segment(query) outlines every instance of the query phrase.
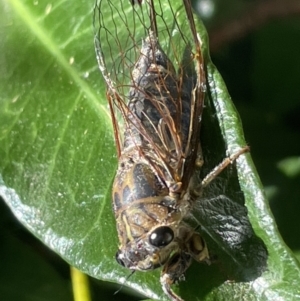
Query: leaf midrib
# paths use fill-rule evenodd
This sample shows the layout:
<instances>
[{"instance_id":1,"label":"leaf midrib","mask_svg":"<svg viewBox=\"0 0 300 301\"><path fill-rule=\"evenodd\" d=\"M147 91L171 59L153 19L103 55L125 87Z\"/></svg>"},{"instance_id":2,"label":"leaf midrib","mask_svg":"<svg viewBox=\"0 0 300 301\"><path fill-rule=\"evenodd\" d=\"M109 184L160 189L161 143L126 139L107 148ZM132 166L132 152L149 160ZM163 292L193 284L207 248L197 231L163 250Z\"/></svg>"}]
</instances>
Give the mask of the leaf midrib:
<instances>
[{"instance_id":1,"label":"leaf midrib","mask_svg":"<svg viewBox=\"0 0 300 301\"><path fill-rule=\"evenodd\" d=\"M68 61L63 54L56 44L50 37L51 35L47 33L45 29L35 22L36 18L27 8L21 1L17 0L9 0L15 12L30 30L33 34L41 43L44 47L53 57L66 72L80 88L81 92L87 96L87 102L94 110L101 111L100 115L110 120L110 116L108 111L104 105L100 104L97 97L90 88L88 84L78 76L78 73L76 69L72 68Z\"/></svg>"}]
</instances>

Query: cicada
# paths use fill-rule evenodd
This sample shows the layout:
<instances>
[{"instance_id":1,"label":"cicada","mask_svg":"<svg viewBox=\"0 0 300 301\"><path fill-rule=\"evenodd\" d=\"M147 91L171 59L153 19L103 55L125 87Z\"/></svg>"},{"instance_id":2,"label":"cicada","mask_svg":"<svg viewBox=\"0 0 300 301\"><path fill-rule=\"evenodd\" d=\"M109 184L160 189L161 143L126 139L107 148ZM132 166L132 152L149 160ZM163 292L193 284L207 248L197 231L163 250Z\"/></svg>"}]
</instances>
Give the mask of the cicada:
<instances>
[{"instance_id":1,"label":"cicada","mask_svg":"<svg viewBox=\"0 0 300 301\"><path fill-rule=\"evenodd\" d=\"M249 148L243 148L231 158L227 158L199 183L197 172L203 163L199 137L206 87L205 64L200 37L196 29L190 0L185 0L177 6L173 0L160 1L150 0L137 1L139 5L134 5L135 1L99 0L95 8L95 22L97 30L95 37L96 53L100 69L106 82L108 103L110 107L119 162L112 190L113 208L116 220L119 243L119 249L116 254L117 262L130 270L147 271L162 267L160 282L165 293L173 300L183 300L172 291L171 285L181 279L193 260L210 263L210 258L207 245L196 229L187 223L186 219L200 196L203 188L212 180L229 164Z\"/></svg>"}]
</instances>

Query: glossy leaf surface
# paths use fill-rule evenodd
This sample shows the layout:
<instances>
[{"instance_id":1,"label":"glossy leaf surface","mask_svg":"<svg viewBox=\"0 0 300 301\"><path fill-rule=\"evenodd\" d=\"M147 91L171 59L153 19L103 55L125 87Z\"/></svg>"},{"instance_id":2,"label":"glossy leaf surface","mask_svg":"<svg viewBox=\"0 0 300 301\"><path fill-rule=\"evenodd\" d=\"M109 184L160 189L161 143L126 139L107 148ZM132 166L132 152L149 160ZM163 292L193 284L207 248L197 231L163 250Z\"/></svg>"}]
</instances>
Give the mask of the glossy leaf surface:
<instances>
[{"instance_id":1,"label":"glossy leaf surface","mask_svg":"<svg viewBox=\"0 0 300 301\"><path fill-rule=\"evenodd\" d=\"M111 185L116 167L116 158L110 117L106 106L105 87L95 59L93 41L92 12L93 2L86 1L49 3L44 1L1 0L0 5L1 40L0 105L0 194L18 219L37 237L72 265L96 278L123 283L129 272L115 263L114 256L118 245L110 198ZM267 205L258 176L249 155L237 159L238 182L244 195L249 217L254 231L266 244L269 254L267 271L255 281L243 283L228 283L217 265L208 266L195 264L190 268L185 281L179 285L178 293L187 300L239 300L243 297L249 300L287 300L300 295L298 284L300 280L299 266L280 238ZM208 81L209 85L203 124L202 146L208 159L207 169L224 158L227 148L231 154L245 144L240 122L221 77L210 61L206 51ZM125 284L153 299L166 300L159 285L159 271L145 273L135 273ZM199 31L203 41L203 48L208 49L204 30L200 23Z\"/></svg>"}]
</instances>

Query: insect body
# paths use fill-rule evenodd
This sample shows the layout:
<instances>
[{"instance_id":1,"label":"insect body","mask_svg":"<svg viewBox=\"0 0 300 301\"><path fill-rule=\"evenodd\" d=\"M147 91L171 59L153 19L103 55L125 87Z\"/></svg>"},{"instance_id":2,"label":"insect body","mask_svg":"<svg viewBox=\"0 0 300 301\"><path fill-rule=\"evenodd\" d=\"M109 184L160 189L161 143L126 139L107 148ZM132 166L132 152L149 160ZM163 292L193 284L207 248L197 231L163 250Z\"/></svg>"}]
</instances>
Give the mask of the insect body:
<instances>
[{"instance_id":1,"label":"insect body","mask_svg":"<svg viewBox=\"0 0 300 301\"><path fill-rule=\"evenodd\" d=\"M150 31L149 35L143 42L140 56L132 72L132 84L128 106L127 124L124 136L124 144L119 161L119 165L113 188L114 209L117 221L120 244L120 248L116 256L118 262L128 268L136 270L147 270L165 266L161 281L164 288L170 294L169 284L179 279L190 264L193 257L199 261L208 260L208 253L205 243L195 231L182 221L191 209L192 201L189 191L189 177L187 173L185 163L195 151L187 144L190 138L191 103L195 103L192 91L187 89L184 82L179 90L180 83L172 64L162 50L154 33ZM203 106L200 98L198 105Z\"/></svg>"},{"instance_id":2,"label":"insect body","mask_svg":"<svg viewBox=\"0 0 300 301\"><path fill-rule=\"evenodd\" d=\"M132 270L148 271L162 266L161 283L164 291L173 300L183 300L171 290L171 285L181 279L192 260L209 262L209 254L206 244L199 234L191 227L185 221L199 196L202 188L245 149L232 158L224 162L198 185L194 170L201 165L201 151L199 144L200 124L205 91L205 72L200 39L196 32L190 2L186 0L183 6L174 7L171 1L139 1L140 6L133 6L130 2L103 0L97 3L95 11L95 19L99 27L96 37L96 49L99 65L107 84L107 96L111 110L119 159L118 167L113 186L113 206L116 219L119 239L119 249L116 255L117 262ZM122 142L117 116L120 111L124 121L124 137ZM108 14L110 21L105 21Z\"/></svg>"}]
</instances>

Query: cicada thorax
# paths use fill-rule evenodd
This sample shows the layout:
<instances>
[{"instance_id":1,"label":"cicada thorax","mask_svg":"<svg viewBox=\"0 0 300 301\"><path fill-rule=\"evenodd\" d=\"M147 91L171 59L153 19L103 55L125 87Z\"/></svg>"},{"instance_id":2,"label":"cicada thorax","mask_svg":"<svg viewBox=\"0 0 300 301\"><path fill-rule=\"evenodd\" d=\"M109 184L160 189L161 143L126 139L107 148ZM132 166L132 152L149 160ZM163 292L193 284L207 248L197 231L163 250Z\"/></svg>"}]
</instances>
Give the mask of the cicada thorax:
<instances>
[{"instance_id":1,"label":"cicada thorax","mask_svg":"<svg viewBox=\"0 0 300 301\"><path fill-rule=\"evenodd\" d=\"M174 278L179 278L183 272L188 267L192 256L200 261L208 258L206 246L200 236L183 221L191 209L191 200L188 188L189 178L183 179L186 155L185 150L189 137L191 114L192 89L190 89L190 82L183 80L176 72L174 67L159 45L154 33L150 31L149 35L143 42L140 55L132 72L132 80L129 96L128 110L125 119L124 143L119 160L119 164L113 187L113 199L120 244L117 259L120 263L131 269L146 270L153 269L168 262L171 269L175 261L183 266L178 268ZM183 253L185 258L189 256L189 261L180 257ZM176 257L171 260L171 255Z\"/></svg>"},{"instance_id":2,"label":"cicada thorax","mask_svg":"<svg viewBox=\"0 0 300 301\"><path fill-rule=\"evenodd\" d=\"M185 224L183 220L189 212L191 204L187 194L182 197L182 193L174 193L158 175L147 161L143 160L138 153L132 152L121 158L121 162L119 166L113 187L113 194L114 210L116 218L120 244L118 253L116 257L118 262L128 268L136 270L144 270L154 269L167 263L166 267L176 265L174 277L174 281L179 279L190 263L192 257L199 261L208 259L208 253L205 243L201 238L189 225ZM190 261L184 260L170 260L175 253L175 258L188 257ZM178 269L179 262L182 267Z\"/></svg>"}]
</instances>

